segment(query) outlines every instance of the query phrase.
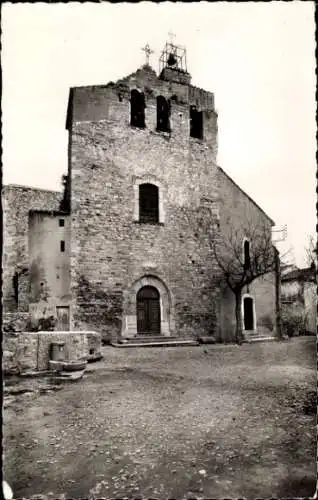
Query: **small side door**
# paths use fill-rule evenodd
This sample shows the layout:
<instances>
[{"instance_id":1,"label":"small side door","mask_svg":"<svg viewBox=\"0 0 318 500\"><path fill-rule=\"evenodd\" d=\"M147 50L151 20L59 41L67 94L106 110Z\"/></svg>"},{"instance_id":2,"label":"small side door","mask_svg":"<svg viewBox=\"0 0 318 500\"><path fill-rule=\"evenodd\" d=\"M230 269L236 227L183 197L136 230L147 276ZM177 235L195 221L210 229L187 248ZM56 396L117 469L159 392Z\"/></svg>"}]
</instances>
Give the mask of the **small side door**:
<instances>
[{"instance_id":1,"label":"small side door","mask_svg":"<svg viewBox=\"0 0 318 500\"><path fill-rule=\"evenodd\" d=\"M56 309L57 317L56 330L59 331L69 331L70 327L69 322L70 321L69 314L69 306L57 306Z\"/></svg>"}]
</instances>

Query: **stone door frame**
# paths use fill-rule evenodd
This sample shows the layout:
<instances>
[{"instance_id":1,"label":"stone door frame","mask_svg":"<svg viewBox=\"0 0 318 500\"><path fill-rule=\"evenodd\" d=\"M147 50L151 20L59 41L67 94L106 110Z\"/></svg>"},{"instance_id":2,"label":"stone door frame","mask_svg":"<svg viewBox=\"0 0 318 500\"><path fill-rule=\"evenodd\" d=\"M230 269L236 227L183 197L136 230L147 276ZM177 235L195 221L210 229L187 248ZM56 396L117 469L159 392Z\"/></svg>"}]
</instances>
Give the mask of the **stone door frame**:
<instances>
[{"instance_id":1,"label":"stone door frame","mask_svg":"<svg viewBox=\"0 0 318 500\"><path fill-rule=\"evenodd\" d=\"M129 286L124 292L124 305L123 310L122 333L122 338L131 338L137 336L137 321L136 300L138 291L145 286L152 286L158 290L160 297L160 335L167 337L171 336L171 332L174 328L174 309L171 295L167 287L160 278L152 275L144 275Z\"/></svg>"},{"instance_id":2,"label":"stone door frame","mask_svg":"<svg viewBox=\"0 0 318 500\"><path fill-rule=\"evenodd\" d=\"M242 313L243 332L249 333L256 332L257 328L256 308L255 305L255 297L252 295L248 293L244 293L242 297L241 309ZM244 307L244 300L247 298L252 299L253 320L253 329L251 330L245 330L245 326Z\"/></svg>"}]
</instances>

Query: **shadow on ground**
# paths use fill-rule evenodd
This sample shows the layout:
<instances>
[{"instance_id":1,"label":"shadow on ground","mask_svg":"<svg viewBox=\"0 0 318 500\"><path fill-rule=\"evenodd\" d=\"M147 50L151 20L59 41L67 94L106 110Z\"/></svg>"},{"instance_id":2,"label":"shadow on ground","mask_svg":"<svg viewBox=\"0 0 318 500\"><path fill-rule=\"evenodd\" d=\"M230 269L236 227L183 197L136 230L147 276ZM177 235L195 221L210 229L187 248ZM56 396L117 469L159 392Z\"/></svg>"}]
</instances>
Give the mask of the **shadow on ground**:
<instances>
[{"instance_id":1,"label":"shadow on ground","mask_svg":"<svg viewBox=\"0 0 318 500\"><path fill-rule=\"evenodd\" d=\"M314 476L310 476L304 475L303 477L297 478L293 476L288 477L280 483L277 490L277 494L278 498L297 498L301 497L310 498L314 497L316 489L316 479Z\"/></svg>"}]
</instances>

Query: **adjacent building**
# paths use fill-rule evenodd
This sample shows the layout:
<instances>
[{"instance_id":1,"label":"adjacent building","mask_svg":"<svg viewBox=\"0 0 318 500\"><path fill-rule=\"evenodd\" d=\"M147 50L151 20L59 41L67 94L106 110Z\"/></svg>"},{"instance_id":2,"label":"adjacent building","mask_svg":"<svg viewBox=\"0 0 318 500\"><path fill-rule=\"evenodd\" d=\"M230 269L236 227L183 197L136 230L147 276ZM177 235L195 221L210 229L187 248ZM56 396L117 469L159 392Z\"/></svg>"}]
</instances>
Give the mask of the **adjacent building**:
<instances>
[{"instance_id":1,"label":"adjacent building","mask_svg":"<svg viewBox=\"0 0 318 500\"><path fill-rule=\"evenodd\" d=\"M287 325L291 325L295 329L294 334L303 333L315 334L317 330L317 293L316 270L315 263L310 267L301 269L297 268L290 271L283 275L281 279L281 293L282 311Z\"/></svg>"}]
</instances>

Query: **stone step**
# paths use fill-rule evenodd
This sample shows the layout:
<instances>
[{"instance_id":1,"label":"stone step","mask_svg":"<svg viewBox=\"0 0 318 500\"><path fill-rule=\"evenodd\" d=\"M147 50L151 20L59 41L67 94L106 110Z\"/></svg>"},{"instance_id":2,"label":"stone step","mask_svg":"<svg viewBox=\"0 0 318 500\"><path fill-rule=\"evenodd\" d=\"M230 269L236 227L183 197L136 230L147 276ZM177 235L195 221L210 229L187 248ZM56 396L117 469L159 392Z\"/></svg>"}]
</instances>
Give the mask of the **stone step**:
<instances>
[{"instance_id":1,"label":"stone step","mask_svg":"<svg viewBox=\"0 0 318 500\"><path fill-rule=\"evenodd\" d=\"M83 370L79 370L70 372L63 371L59 372L59 374L53 376L54 378L54 380L66 381L67 380L72 381L81 379L83 377L85 370L84 368Z\"/></svg>"},{"instance_id":2,"label":"stone step","mask_svg":"<svg viewBox=\"0 0 318 500\"><path fill-rule=\"evenodd\" d=\"M247 343L262 342L269 341L274 341L276 340L275 337L271 336L256 335L246 338L245 341Z\"/></svg>"},{"instance_id":3,"label":"stone step","mask_svg":"<svg viewBox=\"0 0 318 500\"><path fill-rule=\"evenodd\" d=\"M160 336L143 335L138 335L138 336L130 338L120 339L119 338L118 343L147 343L151 342L153 343L157 342L161 342L181 340L191 340L193 339L186 338L186 339L179 337L174 337L168 336L170 337Z\"/></svg>"},{"instance_id":4,"label":"stone step","mask_svg":"<svg viewBox=\"0 0 318 500\"><path fill-rule=\"evenodd\" d=\"M115 342L110 345L121 348L138 347L173 347L192 346L199 345L196 340L188 339L182 339L178 338L174 339L169 338L168 340L163 339L153 342L150 339L149 341L137 342L136 341L132 342L128 341L124 343Z\"/></svg>"}]
</instances>

